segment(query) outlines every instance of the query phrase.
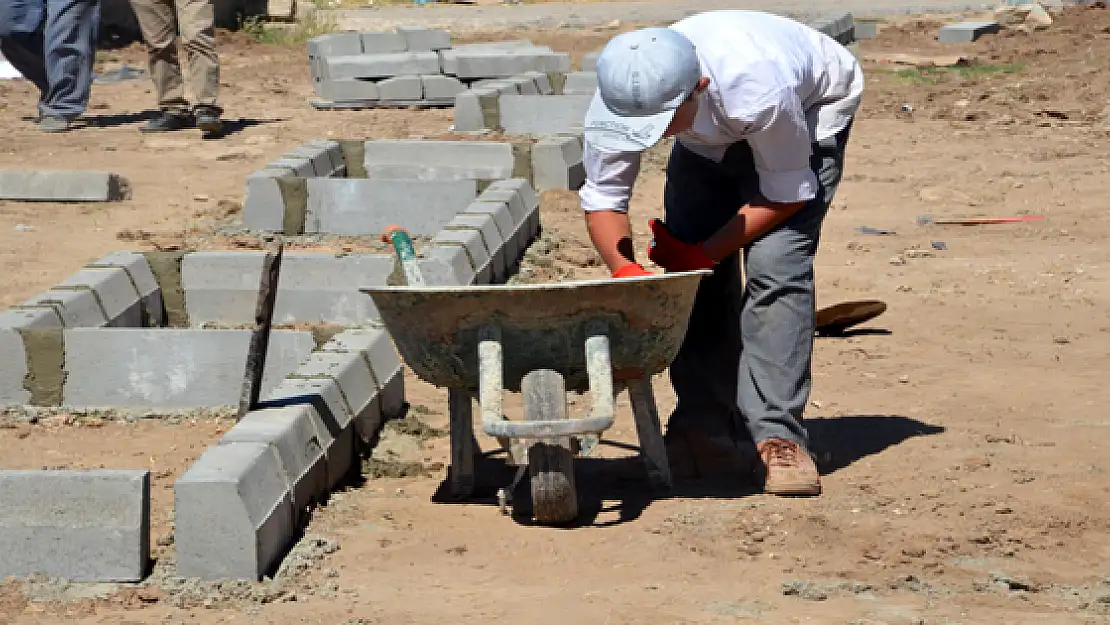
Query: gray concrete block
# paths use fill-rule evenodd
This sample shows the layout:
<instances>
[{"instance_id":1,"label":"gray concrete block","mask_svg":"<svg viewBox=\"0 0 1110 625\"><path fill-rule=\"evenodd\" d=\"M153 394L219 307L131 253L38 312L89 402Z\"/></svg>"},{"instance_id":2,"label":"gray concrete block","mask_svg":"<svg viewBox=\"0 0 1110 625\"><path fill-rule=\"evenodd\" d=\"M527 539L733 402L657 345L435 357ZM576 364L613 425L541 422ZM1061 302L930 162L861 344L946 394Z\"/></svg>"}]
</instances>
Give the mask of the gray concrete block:
<instances>
[{"instance_id":1,"label":"gray concrete block","mask_svg":"<svg viewBox=\"0 0 1110 625\"><path fill-rule=\"evenodd\" d=\"M433 245L451 247L460 247L464 249L471 266L475 274L474 282L480 284L486 284L492 281L492 271L489 254L480 231L473 229L448 229L441 230L433 239Z\"/></svg>"},{"instance_id":2,"label":"gray concrete block","mask_svg":"<svg viewBox=\"0 0 1110 625\"><path fill-rule=\"evenodd\" d=\"M379 81L377 85L381 100L386 101L410 101L423 99L423 83L420 76L397 76Z\"/></svg>"},{"instance_id":3,"label":"gray concrete block","mask_svg":"<svg viewBox=\"0 0 1110 625\"><path fill-rule=\"evenodd\" d=\"M495 79L489 79L472 82L472 88L492 90L500 94L506 94L513 95L520 94L521 90L521 85L519 80L512 78L499 78Z\"/></svg>"},{"instance_id":4,"label":"gray concrete block","mask_svg":"<svg viewBox=\"0 0 1110 625\"><path fill-rule=\"evenodd\" d=\"M499 94L498 90L487 88L479 88L459 93L455 98L454 117L454 130L463 132L497 128L499 124L498 98Z\"/></svg>"},{"instance_id":5,"label":"gray concrete block","mask_svg":"<svg viewBox=\"0 0 1110 625\"><path fill-rule=\"evenodd\" d=\"M403 411L405 399L404 392L403 365L390 336L384 329L374 328L358 328L348 330L336 335L321 347L321 351L356 351L362 353L370 365L381 400L381 409L384 420L400 417ZM367 435L363 440L369 440Z\"/></svg>"},{"instance_id":6,"label":"gray concrete block","mask_svg":"<svg viewBox=\"0 0 1110 625\"><path fill-rule=\"evenodd\" d=\"M271 572L294 537L295 529L291 494L278 453L273 446L265 443L237 442L210 446L174 484L175 543L177 574L182 577L208 580L225 579L257 580Z\"/></svg>"},{"instance_id":7,"label":"gray concrete block","mask_svg":"<svg viewBox=\"0 0 1110 625\"><path fill-rule=\"evenodd\" d=\"M556 137L537 141L532 148L532 160L533 182L535 189L539 191L551 189L577 190L585 183L585 172L583 162L583 148L574 137Z\"/></svg>"},{"instance_id":8,"label":"gray concrete block","mask_svg":"<svg viewBox=\"0 0 1110 625\"><path fill-rule=\"evenodd\" d=\"M572 68L572 64L570 55L566 53L557 53L547 55L543 58L544 65L541 71L552 73L565 73L570 72Z\"/></svg>"},{"instance_id":9,"label":"gray concrete block","mask_svg":"<svg viewBox=\"0 0 1110 625\"><path fill-rule=\"evenodd\" d=\"M876 20L856 20L854 24L854 37L858 40L865 40L875 38L884 26L884 22Z\"/></svg>"},{"instance_id":10,"label":"gray concrete block","mask_svg":"<svg viewBox=\"0 0 1110 625\"><path fill-rule=\"evenodd\" d=\"M310 379L289 377L264 397L262 408L296 406L305 409L312 420L325 453L327 488L332 489L347 476L355 457L353 417L336 380L322 378Z\"/></svg>"},{"instance_id":11,"label":"gray concrete block","mask_svg":"<svg viewBox=\"0 0 1110 625\"><path fill-rule=\"evenodd\" d=\"M304 145L309 146L313 146L317 145L324 148L329 157L331 165L331 172L327 176L345 175L346 163L343 154L342 147L338 141L330 140L311 140Z\"/></svg>"},{"instance_id":12,"label":"gray concrete block","mask_svg":"<svg viewBox=\"0 0 1110 625\"><path fill-rule=\"evenodd\" d=\"M356 55L363 53L363 45L359 33L353 32L337 32L312 38L306 44L308 54L310 58Z\"/></svg>"},{"instance_id":13,"label":"gray concrete block","mask_svg":"<svg viewBox=\"0 0 1110 625\"><path fill-rule=\"evenodd\" d=\"M65 350L63 401L66 406L101 408L115 407L172 408L190 408L236 405L239 399L250 336L250 330L136 329L71 329L64 332ZM276 330L271 333L262 384L263 393L274 387L310 354L315 345L311 332L303 331Z\"/></svg>"},{"instance_id":14,"label":"gray concrete block","mask_svg":"<svg viewBox=\"0 0 1110 625\"><path fill-rule=\"evenodd\" d=\"M989 21L965 21L944 26L938 33L938 41L942 43L957 44L974 42L982 36L992 34L997 34L1001 28L999 22Z\"/></svg>"},{"instance_id":15,"label":"gray concrete block","mask_svg":"<svg viewBox=\"0 0 1110 625\"><path fill-rule=\"evenodd\" d=\"M366 54L377 54L396 53L408 51L409 49L403 35L395 32L377 31L360 32L361 40L361 53Z\"/></svg>"},{"instance_id":16,"label":"gray concrete block","mask_svg":"<svg viewBox=\"0 0 1110 625\"><path fill-rule=\"evenodd\" d=\"M595 51L583 55L580 64L581 71L585 71L596 72L597 60L600 55L601 51Z\"/></svg>"},{"instance_id":17,"label":"gray concrete block","mask_svg":"<svg viewBox=\"0 0 1110 625\"><path fill-rule=\"evenodd\" d=\"M113 267L121 269L125 272L139 295L143 311L145 325L149 327L161 327L166 322L161 289L145 256L141 253L126 251L120 251L111 253L87 265L90 268L102 268Z\"/></svg>"},{"instance_id":18,"label":"gray concrete block","mask_svg":"<svg viewBox=\"0 0 1110 625\"><path fill-rule=\"evenodd\" d=\"M522 255L534 238L536 233L535 223L538 218L538 211L527 206L519 191L511 188L499 188L489 187L479 196L477 201L484 202L502 203L507 206L514 220L514 236L515 248ZM517 259L509 258L510 265Z\"/></svg>"},{"instance_id":19,"label":"gray concrete block","mask_svg":"<svg viewBox=\"0 0 1110 625\"><path fill-rule=\"evenodd\" d=\"M84 268L67 277L56 286L54 290L71 289L87 289L91 291L108 321L108 327L121 327L138 328L144 326L143 311L139 293L125 271L119 268L106 267L104 268Z\"/></svg>"},{"instance_id":20,"label":"gray concrete block","mask_svg":"<svg viewBox=\"0 0 1110 625\"><path fill-rule=\"evenodd\" d=\"M284 156L267 164L267 169L288 170L289 174L306 178L317 176L313 161L309 159L297 156Z\"/></svg>"},{"instance_id":21,"label":"gray concrete block","mask_svg":"<svg viewBox=\"0 0 1110 625\"><path fill-rule=\"evenodd\" d=\"M301 159L307 160L311 163L313 176L322 177L330 176L332 168L331 157L327 150L324 146L305 144L296 147L287 152L283 157Z\"/></svg>"},{"instance_id":22,"label":"gray concrete block","mask_svg":"<svg viewBox=\"0 0 1110 625\"><path fill-rule=\"evenodd\" d=\"M150 472L143 470L0 470L0 559L0 577L39 574L81 582L135 582L144 578L149 567Z\"/></svg>"},{"instance_id":23,"label":"gray concrete block","mask_svg":"<svg viewBox=\"0 0 1110 625\"><path fill-rule=\"evenodd\" d=\"M532 77L527 75L521 75L498 80L500 80L515 87L516 94L533 95L539 95L540 93L536 80Z\"/></svg>"},{"instance_id":24,"label":"gray concrete block","mask_svg":"<svg viewBox=\"0 0 1110 625\"><path fill-rule=\"evenodd\" d=\"M536 93L532 94L521 90L521 95L551 95L555 93L548 73L539 71L525 72L524 76L530 79L536 87Z\"/></svg>"},{"instance_id":25,"label":"gray concrete block","mask_svg":"<svg viewBox=\"0 0 1110 625\"><path fill-rule=\"evenodd\" d=\"M18 330L10 327L0 328L0 405L7 406L25 405L30 402L32 395L25 387L28 370L25 347L22 336ZM3 565L0 563L0 577L2 577ZM0 504L0 516L4 513Z\"/></svg>"},{"instance_id":26,"label":"gray concrete block","mask_svg":"<svg viewBox=\"0 0 1110 625\"><path fill-rule=\"evenodd\" d=\"M515 161L512 146L508 143L460 141L380 140L366 142L364 165L368 178L422 180L496 180L510 177L514 171ZM412 187L405 187L405 205L410 207L423 205L410 195Z\"/></svg>"},{"instance_id":27,"label":"gray concrete block","mask_svg":"<svg viewBox=\"0 0 1110 625\"><path fill-rule=\"evenodd\" d=\"M434 246L427 249L419 260L421 272L428 286L459 286L472 284L476 275L464 248L458 247L446 247Z\"/></svg>"},{"instance_id":28,"label":"gray concrete block","mask_svg":"<svg viewBox=\"0 0 1110 625\"><path fill-rule=\"evenodd\" d=\"M463 79L500 78L522 74L529 71L561 71L558 69L569 63L569 56L561 53L551 52L549 48L536 47L507 50L489 49L449 50L441 51L443 73L456 76Z\"/></svg>"},{"instance_id":29,"label":"gray concrete block","mask_svg":"<svg viewBox=\"0 0 1110 625\"><path fill-rule=\"evenodd\" d=\"M420 77L423 87L423 98L429 100L451 100L466 89L465 85L456 78L437 74L438 75L425 75Z\"/></svg>"},{"instance_id":30,"label":"gray concrete block","mask_svg":"<svg viewBox=\"0 0 1110 625\"><path fill-rule=\"evenodd\" d=\"M17 329L23 328L32 329L61 328L62 324L61 318L55 307L48 305L32 308L14 308L4 311L0 311L0 328Z\"/></svg>"},{"instance_id":31,"label":"gray concrete block","mask_svg":"<svg viewBox=\"0 0 1110 625\"><path fill-rule=\"evenodd\" d=\"M462 44L453 44L451 49L455 51L496 50L502 50L532 49L539 47L529 40L510 40L490 42L481 42ZM541 47L547 51L551 48Z\"/></svg>"},{"instance_id":32,"label":"gray concrete block","mask_svg":"<svg viewBox=\"0 0 1110 625\"><path fill-rule=\"evenodd\" d=\"M254 172L247 177L243 213L243 225L252 231L271 232L282 232L284 227L284 217L285 205L283 195L277 179L290 173L284 170L267 168Z\"/></svg>"},{"instance_id":33,"label":"gray concrete block","mask_svg":"<svg viewBox=\"0 0 1110 625\"><path fill-rule=\"evenodd\" d=\"M404 52L384 54L328 57L327 62L327 70L331 79L346 78L387 78L395 76L403 76L440 73L440 62L437 52Z\"/></svg>"},{"instance_id":34,"label":"gray concrete block","mask_svg":"<svg viewBox=\"0 0 1110 625\"><path fill-rule=\"evenodd\" d=\"M563 91L564 95L592 95L596 92L598 85L596 72L589 72L581 71L579 72L571 72L566 75L566 80Z\"/></svg>"},{"instance_id":35,"label":"gray concrete block","mask_svg":"<svg viewBox=\"0 0 1110 625\"><path fill-rule=\"evenodd\" d=\"M281 461L282 468L290 488L295 520L299 526L306 520L305 510L320 501L327 491L325 451L310 414L311 408L304 406L290 406L251 411L218 440L218 444L241 443L262 443L272 446Z\"/></svg>"},{"instance_id":36,"label":"gray concrete block","mask_svg":"<svg viewBox=\"0 0 1110 625\"><path fill-rule=\"evenodd\" d=\"M444 229L477 230L481 236L489 257L490 281L494 283L502 282L506 278L507 262L504 240L492 216L488 214L472 214L464 213L456 216Z\"/></svg>"},{"instance_id":37,"label":"gray concrete block","mask_svg":"<svg viewBox=\"0 0 1110 625\"><path fill-rule=\"evenodd\" d=\"M53 306L61 317L63 326L67 328L100 328L108 325L109 321L104 310L98 301L93 291L86 289L64 290L52 289L24 302L23 306L39 307L44 306Z\"/></svg>"},{"instance_id":38,"label":"gray concrete block","mask_svg":"<svg viewBox=\"0 0 1110 625\"><path fill-rule=\"evenodd\" d=\"M32 171L0 170L0 200L67 202L94 202L117 201L130 198L130 186L127 180L113 173L98 171L59 170L53 171Z\"/></svg>"},{"instance_id":39,"label":"gray concrete block","mask_svg":"<svg viewBox=\"0 0 1110 625\"><path fill-rule=\"evenodd\" d=\"M384 285L394 266L392 257L382 254L337 255L305 252L284 254L275 305L274 323L323 323L355 325L378 319L379 315L370 298L357 290L362 286ZM193 325L215 324L232 325L253 323L258 288L264 257L264 252L197 252L186 254L182 262L182 284L185 291L186 310Z\"/></svg>"},{"instance_id":40,"label":"gray concrete block","mask_svg":"<svg viewBox=\"0 0 1110 625\"><path fill-rule=\"evenodd\" d=\"M507 204L503 202L485 201L475 201L466 208L465 213L470 214L488 215L492 218L504 243L506 265L511 266L519 256L521 251L519 243L516 237L517 225L511 214Z\"/></svg>"},{"instance_id":41,"label":"gray concrete block","mask_svg":"<svg viewBox=\"0 0 1110 625\"><path fill-rule=\"evenodd\" d=\"M547 96L525 95L502 95L499 99L500 124L506 134L533 135L583 133L584 119L592 98L592 95L553 95Z\"/></svg>"},{"instance_id":42,"label":"gray concrete block","mask_svg":"<svg viewBox=\"0 0 1110 625\"><path fill-rule=\"evenodd\" d=\"M361 351L340 351L331 350L314 352L310 358L289 376L296 378L333 380L337 385L351 416L355 428L361 437L363 433L376 431L381 424L382 418L379 390L368 360Z\"/></svg>"},{"instance_id":43,"label":"gray concrete block","mask_svg":"<svg viewBox=\"0 0 1110 625\"><path fill-rule=\"evenodd\" d=\"M347 235L378 235L386 227L393 224L401 225L416 235L432 235L477 196L477 185L473 179L438 179L400 178L401 174L410 172L402 166L386 171L376 167L369 179L353 179L309 180L305 232ZM373 171L367 167L368 176Z\"/></svg>"},{"instance_id":44,"label":"gray concrete block","mask_svg":"<svg viewBox=\"0 0 1110 625\"><path fill-rule=\"evenodd\" d=\"M531 228L530 238L533 238L539 234L540 224L540 201L533 186L529 181L522 178L512 178L493 182L486 191L499 190L511 190L520 197Z\"/></svg>"},{"instance_id":45,"label":"gray concrete block","mask_svg":"<svg viewBox=\"0 0 1110 625\"><path fill-rule=\"evenodd\" d=\"M449 32L438 29L431 29L419 26L402 26L397 28L397 32L406 40L408 51L435 51L452 48L452 44Z\"/></svg>"}]
</instances>

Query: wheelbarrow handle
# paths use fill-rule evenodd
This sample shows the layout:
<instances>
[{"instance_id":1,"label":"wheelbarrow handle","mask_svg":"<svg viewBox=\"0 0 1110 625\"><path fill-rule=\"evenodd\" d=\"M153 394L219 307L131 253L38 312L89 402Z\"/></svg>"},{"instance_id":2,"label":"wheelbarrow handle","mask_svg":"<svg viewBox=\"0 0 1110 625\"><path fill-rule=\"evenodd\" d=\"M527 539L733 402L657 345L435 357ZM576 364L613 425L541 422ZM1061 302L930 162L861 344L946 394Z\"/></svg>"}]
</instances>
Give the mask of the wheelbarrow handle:
<instances>
[{"instance_id":1,"label":"wheelbarrow handle","mask_svg":"<svg viewBox=\"0 0 1110 625\"><path fill-rule=\"evenodd\" d=\"M417 261L414 247L409 232L400 226L392 225L387 227L380 237L383 242L392 244L403 270L408 286L423 287L425 283Z\"/></svg>"}]
</instances>

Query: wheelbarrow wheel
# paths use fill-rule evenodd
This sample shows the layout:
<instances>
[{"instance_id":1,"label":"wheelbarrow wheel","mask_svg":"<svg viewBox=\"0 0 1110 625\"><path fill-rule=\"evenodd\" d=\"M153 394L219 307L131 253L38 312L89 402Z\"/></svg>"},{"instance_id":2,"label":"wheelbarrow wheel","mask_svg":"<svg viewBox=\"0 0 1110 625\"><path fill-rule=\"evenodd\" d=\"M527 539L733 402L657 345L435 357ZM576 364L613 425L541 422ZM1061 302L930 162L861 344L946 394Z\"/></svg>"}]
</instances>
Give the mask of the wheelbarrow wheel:
<instances>
[{"instance_id":1,"label":"wheelbarrow wheel","mask_svg":"<svg viewBox=\"0 0 1110 625\"><path fill-rule=\"evenodd\" d=\"M573 465L574 456L569 437L561 439L538 439L530 447L527 453L530 477L532 501L532 516L537 522L547 524L567 523L576 518L578 513L578 503ZM523 395L525 420L530 421L548 421L568 419L564 377L559 372L551 370L536 370L526 375L522 380L521 389Z\"/></svg>"}]
</instances>

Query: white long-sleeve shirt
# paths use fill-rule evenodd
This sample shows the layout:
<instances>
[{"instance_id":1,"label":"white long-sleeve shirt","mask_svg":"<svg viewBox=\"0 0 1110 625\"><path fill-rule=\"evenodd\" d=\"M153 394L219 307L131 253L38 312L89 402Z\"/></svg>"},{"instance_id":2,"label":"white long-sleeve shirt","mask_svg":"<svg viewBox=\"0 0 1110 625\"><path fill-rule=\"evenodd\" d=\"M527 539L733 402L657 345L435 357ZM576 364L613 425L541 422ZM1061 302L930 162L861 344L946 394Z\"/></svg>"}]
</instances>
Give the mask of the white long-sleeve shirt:
<instances>
[{"instance_id":1,"label":"white long-sleeve shirt","mask_svg":"<svg viewBox=\"0 0 1110 625\"><path fill-rule=\"evenodd\" d=\"M729 10L700 13L671 25L694 43L704 76L711 80L707 91L699 96L699 106L691 129L675 137L686 149L719 163L730 145L745 139L752 150L762 193L769 201L785 203L812 200L819 186L810 164L813 143L834 135L846 127L857 110L863 89L863 73L856 59L847 49L828 36L794 20L762 12ZM586 140L584 159L586 181L579 193L584 211L626 211L643 154L604 152Z\"/></svg>"}]
</instances>

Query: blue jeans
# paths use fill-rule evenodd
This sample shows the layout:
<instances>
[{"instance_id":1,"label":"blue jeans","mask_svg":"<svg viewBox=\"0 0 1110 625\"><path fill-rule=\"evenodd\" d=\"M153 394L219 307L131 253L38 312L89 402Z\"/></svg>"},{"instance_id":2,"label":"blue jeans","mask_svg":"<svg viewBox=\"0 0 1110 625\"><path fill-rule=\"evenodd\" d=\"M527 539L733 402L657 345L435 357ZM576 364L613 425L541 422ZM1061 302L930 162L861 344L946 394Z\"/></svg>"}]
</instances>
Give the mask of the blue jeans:
<instances>
[{"instance_id":1,"label":"blue jeans","mask_svg":"<svg viewBox=\"0 0 1110 625\"><path fill-rule=\"evenodd\" d=\"M815 327L815 288L813 264L819 241L821 226L840 181L850 126L835 136L812 146L811 166L820 183L816 197L786 221L743 249L743 273L739 251L723 260L700 284L686 337L669 371L678 402L668 424L668 429L694 429L712 437L728 436L738 443L780 438L808 445L808 435L801 420L811 389L811 364ZM664 198L666 223L678 239L691 243L703 242L737 214L738 210L758 193L759 183L750 148L745 141L730 146L721 164L702 157L675 142L668 166Z\"/></svg>"},{"instance_id":2,"label":"blue jeans","mask_svg":"<svg viewBox=\"0 0 1110 625\"><path fill-rule=\"evenodd\" d=\"M72 120L85 112L89 100L100 15L100 0L45 0L45 14L40 25L33 32L8 34L0 38L0 51L24 77L31 81L40 91L38 110L42 116Z\"/></svg>"}]
</instances>

